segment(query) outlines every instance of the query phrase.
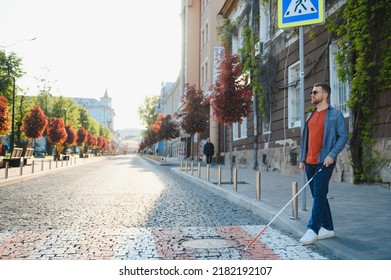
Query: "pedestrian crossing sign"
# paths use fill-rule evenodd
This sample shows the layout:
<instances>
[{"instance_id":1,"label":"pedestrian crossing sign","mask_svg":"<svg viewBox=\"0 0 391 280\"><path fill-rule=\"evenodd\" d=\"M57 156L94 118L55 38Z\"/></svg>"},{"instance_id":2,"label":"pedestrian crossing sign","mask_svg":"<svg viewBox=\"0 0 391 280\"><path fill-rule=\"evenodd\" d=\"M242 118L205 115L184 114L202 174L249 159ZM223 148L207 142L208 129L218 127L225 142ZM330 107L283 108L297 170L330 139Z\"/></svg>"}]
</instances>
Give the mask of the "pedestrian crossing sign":
<instances>
[{"instance_id":1,"label":"pedestrian crossing sign","mask_svg":"<svg viewBox=\"0 0 391 280\"><path fill-rule=\"evenodd\" d=\"M281 28L293 27L305 25L324 23L324 0L278 0L278 27Z\"/></svg>"}]
</instances>

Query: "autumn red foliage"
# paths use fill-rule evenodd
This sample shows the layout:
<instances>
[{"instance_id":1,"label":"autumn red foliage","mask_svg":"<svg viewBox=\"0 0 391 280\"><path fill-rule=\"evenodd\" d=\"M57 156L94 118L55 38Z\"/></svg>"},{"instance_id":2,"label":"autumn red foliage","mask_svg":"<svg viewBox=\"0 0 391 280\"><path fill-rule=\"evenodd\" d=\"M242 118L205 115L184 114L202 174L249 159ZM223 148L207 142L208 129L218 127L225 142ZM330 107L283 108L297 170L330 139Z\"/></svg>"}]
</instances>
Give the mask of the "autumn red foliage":
<instances>
[{"instance_id":1,"label":"autumn red foliage","mask_svg":"<svg viewBox=\"0 0 391 280\"><path fill-rule=\"evenodd\" d=\"M161 121L161 125L160 130L158 134L158 139L161 140L166 140L173 139L179 137L180 132L178 123L176 121L172 120L172 116L169 114L168 113Z\"/></svg>"},{"instance_id":2,"label":"autumn red foliage","mask_svg":"<svg viewBox=\"0 0 391 280\"><path fill-rule=\"evenodd\" d=\"M174 138L179 137L179 127L177 123L173 120L171 115L163 116L165 115L160 113L157 117L155 123L151 125L151 130L154 132L148 135L153 137L151 138L157 141L173 139Z\"/></svg>"},{"instance_id":3,"label":"autumn red foliage","mask_svg":"<svg viewBox=\"0 0 391 280\"><path fill-rule=\"evenodd\" d=\"M70 124L66 125L65 127L67 135L67 138L65 142L66 144L71 146L75 144L77 140L77 133L75 132Z\"/></svg>"},{"instance_id":4,"label":"autumn red foliage","mask_svg":"<svg viewBox=\"0 0 391 280\"><path fill-rule=\"evenodd\" d=\"M248 116L252 109L252 91L246 86L246 77L242 73L243 66L240 62L240 58L235 54L231 54L225 47L225 55L220 64L220 72L215 85L213 87L213 93L211 97L212 101L211 103L216 118L219 123L228 125L234 123L241 123L243 118Z\"/></svg>"},{"instance_id":5,"label":"autumn red foliage","mask_svg":"<svg viewBox=\"0 0 391 280\"><path fill-rule=\"evenodd\" d=\"M97 141L95 136L92 133L88 132L87 135L87 139L86 143L89 147L93 147L96 146Z\"/></svg>"},{"instance_id":6,"label":"autumn red foliage","mask_svg":"<svg viewBox=\"0 0 391 280\"><path fill-rule=\"evenodd\" d=\"M8 101L5 97L1 96L0 97L0 135L3 135L7 133L9 129L11 121L10 115L8 111Z\"/></svg>"},{"instance_id":7,"label":"autumn red foliage","mask_svg":"<svg viewBox=\"0 0 391 280\"><path fill-rule=\"evenodd\" d=\"M66 128L65 130L64 121L62 118L56 118L54 117L50 119L50 123L47 127L47 138L50 143L55 144L62 144L66 141L67 137Z\"/></svg>"},{"instance_id":8,"label":"autumn red foliage","mask_svg":"<svg viewBox=\"0 0 391 280\"><path fill-rule=\"evenodd\" d=\"M76 142L78 146L82 146L80 145L84 144L87 139L87 135L88 133L85 128L81 127L80 127L77 132L77 140Z\"/></svg>"},{"instance_id":9,"label":"autumn red foliage","mask_svg":"<svg viewBox=\"0 0 391 280\"><path fill-rule=\"evenodd\" d=\"M21 129L25 135L27 139L36 139L40 138L43 134L48 124L48 119L44 112L40 107L41 106L37 105L36 106L32 108L28 114L24 116L23 121L23 123Z\"/></svg>"},{"instance_id":10,"label":"autumn red foliage","mask_svg":"<svg viewBox=\"0 0 391 280\"><path fill-rule=\"evenodd\" d=\"M189 86L187 83L185 94L182 96L183 108L179 114L178 112L178 116L181 120L181 125L182 129L191 134L201 133L207 129L209 125L209 106L206 101L202 90L197 89L195 85Z\"/></svg>"}]
</instances>

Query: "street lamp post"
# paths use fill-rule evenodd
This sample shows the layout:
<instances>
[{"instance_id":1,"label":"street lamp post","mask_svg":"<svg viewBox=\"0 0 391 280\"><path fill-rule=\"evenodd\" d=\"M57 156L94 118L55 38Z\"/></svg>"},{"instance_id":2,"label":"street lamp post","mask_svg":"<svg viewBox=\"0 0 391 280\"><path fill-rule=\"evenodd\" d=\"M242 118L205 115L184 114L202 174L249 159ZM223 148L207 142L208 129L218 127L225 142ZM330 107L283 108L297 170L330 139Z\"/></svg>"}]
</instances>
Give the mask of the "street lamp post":
<instances>
[{"instance_id":1,"label":"street lamp post","mask_svg":"<svg viewBox=\"0 0 391 280\"><path fill-rule=\"evenodd\" d=\"M11 130L10 145L10 149L11 155L12 155L14 147L14 131L15 113L15 95L16 81L15 77L10 74L9 68L8 67L8 72L6 76L4 77L11 78L13 83L12 94L12 109L11 126Z\"/></svg>"},{"instance_id":2,"label":"street lamp post","mask_svg":"<svg viewBox=\"0 0 391 280\"><path fill-rule=\"evenodd\" d=\"M64 110L64 123L66 126L67 116L67 108L62 109Z\"/></svg>"},{"instance_id":3,"label":"street lamp post","mask_svg":"<svg viewBox=\"0 0 391 280\"><path fill-rule=\"evenodd\" d=\"M8 74L9 77L13 80L12 103L12 110L11 127L11 142L10 140L11 148L11 157L13 152L14 146L14 138L15 134L14 131L15 113L15 86L16 82L15 77Z\"/></svg>"}]
</instances>

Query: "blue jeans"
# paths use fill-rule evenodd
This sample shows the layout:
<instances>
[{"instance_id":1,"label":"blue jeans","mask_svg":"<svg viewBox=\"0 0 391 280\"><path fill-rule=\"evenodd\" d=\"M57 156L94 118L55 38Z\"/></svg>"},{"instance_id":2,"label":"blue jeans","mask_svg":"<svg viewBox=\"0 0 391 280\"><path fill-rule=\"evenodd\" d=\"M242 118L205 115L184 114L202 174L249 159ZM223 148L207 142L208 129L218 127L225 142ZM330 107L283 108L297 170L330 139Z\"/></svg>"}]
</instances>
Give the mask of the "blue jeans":
<instances>
[{"instance_id":1,"label":"blue jeans","mask_svg":"<svg viewBox=\"0 0 391 280\"><path fill-rule=\"evenodd\" d=\"M333 171L335 166L334 164L327 167L323 166L323 162L319 164L306 164L306 172L308 180L312 178L319 169L323 167L322 171L317 174L314 178L309 184L311 192L313 199L313 204L311 217L307 226L307 228L311 229L318 234L320 228L323 227L328 230L334 230L331 212L327 197L329 186L329 182Z\"/></svg>"}]
</instances>

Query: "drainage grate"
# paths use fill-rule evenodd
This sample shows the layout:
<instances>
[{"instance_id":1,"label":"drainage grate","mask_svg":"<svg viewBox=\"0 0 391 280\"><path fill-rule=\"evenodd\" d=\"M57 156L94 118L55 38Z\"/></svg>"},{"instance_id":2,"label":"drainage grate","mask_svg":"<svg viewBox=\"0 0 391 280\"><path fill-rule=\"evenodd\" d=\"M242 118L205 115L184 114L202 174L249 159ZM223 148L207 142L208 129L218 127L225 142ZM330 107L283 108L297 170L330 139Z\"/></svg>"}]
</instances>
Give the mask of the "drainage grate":
<instances>
[{"instance_id":1,"label":"drainage grate","mask_svg":"<svg viewBox=\"0 0 391 280\"><path fill-rule=\"evenodd\" d=\"M199 240L195 240L183 241L182 246L190 248L203 249L215 249L232 247L234 245L234 241L230 240L220 239L197 239Z\"/></svg>"}]
</instances>

